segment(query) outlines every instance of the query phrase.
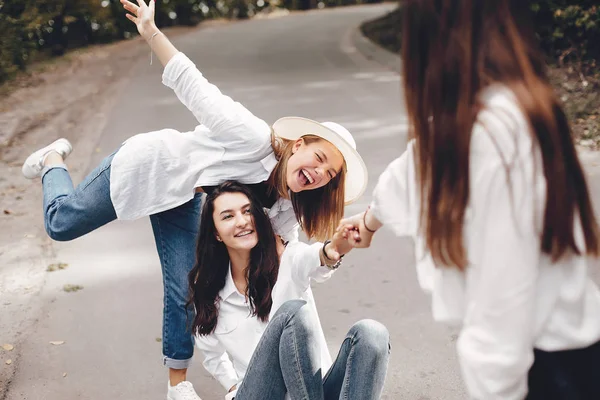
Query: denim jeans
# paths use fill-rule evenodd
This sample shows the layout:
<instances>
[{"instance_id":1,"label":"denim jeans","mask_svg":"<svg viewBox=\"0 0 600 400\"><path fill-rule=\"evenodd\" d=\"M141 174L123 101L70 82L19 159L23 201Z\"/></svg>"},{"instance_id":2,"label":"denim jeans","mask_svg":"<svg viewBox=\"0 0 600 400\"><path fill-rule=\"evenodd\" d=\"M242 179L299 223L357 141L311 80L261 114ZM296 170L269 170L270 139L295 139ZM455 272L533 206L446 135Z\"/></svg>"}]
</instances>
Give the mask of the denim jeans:
<instances>
[{"instance_id":1,"label":"denim jeans","mask_svg":"<svg viewBox=\"0 0 600 400\"><path fill-rule=\"evenodd\" d=\"M193 354L193 339L187 324L194 317L193 310L186 310L185 306L188 292L188 274L195 262L195 250L202 194L198 192L192 200L176 208L150 216L163 274L164 296L163 325L163 363L170 368L179 369L187 368ZM46 231L51 238L58 241L68 241L78 238L116 219L116 214L110 198L110 168L114 153L107 157L75 188L65 165L44 169L42 179L44 198L44 214Z\"/></svg>"},{"instance_id":2,"label":"denim jeans","mask_svg":"<svg viewBox=\"0 0 600 400\"><path fill-rule=\"evenodd\" d=\"M390 347L388 331L382 324L371 320L363 320L354 325L347 334L336 360L323 380L322 375L319 351L316 338L318 326L316 316L303 300L292 300L283 304L270 321L251 359L243 381L239 386L235 400L284 400L286 393L294 400L348 399L357 400L379 399L382 392L388 365Z\"/></svg>"}]
</instances>

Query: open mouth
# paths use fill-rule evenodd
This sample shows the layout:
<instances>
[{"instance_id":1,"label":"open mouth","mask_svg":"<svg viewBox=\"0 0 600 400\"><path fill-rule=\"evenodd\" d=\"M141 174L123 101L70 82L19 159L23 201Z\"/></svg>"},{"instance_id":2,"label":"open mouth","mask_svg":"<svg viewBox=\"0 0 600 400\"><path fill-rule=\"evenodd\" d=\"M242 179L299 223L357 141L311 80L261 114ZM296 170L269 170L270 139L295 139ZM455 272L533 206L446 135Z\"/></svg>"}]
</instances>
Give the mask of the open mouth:
<instances>
[{"instance_id":1,"label":"open mouth","mask_svg":"<svg viewBox=\"0 0 600 400\"><path fill-rule=\"evenodd\" d=\"M314 183L315 180L312 177L309 172L304 169L301 169L299 173L299 180L303 186L305 186Z\"/></svg>"},{"instance_id":2,"label":"open mouth","mask_svg":"<svg viewBox=\"0 0 600 400\"><path fill-rule=\"evenodd\" d=\"M244 237L250 235L255 232L252 230L245 230L235 235L234 237L239 238Z\"/></svg>"}]
</instances>

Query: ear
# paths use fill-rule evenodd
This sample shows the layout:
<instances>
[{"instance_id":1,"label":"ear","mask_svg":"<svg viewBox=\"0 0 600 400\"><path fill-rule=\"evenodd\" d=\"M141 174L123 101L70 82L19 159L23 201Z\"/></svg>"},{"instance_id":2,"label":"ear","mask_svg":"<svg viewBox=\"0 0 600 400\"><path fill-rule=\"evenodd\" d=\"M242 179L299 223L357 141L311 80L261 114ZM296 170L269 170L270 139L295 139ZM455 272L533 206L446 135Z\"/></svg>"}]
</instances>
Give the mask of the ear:
<instances>
[{"instance_id":1,"label":"ear","mask_svg":"<svg viewBox=\"0 0 600 400\"><path fill-rule=\"evenodd\" d=\"M295 154L304 143L304 139L302 138L300 138L296 140L292 149L292 154Z\"/></svg>"}]
</instances>

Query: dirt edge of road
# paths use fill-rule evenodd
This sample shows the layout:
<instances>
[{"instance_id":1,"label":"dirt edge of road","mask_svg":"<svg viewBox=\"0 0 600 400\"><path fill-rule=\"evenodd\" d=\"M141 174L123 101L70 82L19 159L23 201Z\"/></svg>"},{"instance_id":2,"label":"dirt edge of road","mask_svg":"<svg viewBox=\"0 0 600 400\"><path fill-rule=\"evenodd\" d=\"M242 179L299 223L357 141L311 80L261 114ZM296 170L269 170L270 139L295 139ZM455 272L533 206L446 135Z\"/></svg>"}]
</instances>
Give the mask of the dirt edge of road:
<instances>
[{"instance_id":1,"label":"dirt edge of road","mask_svg":"<svg viewBox=\"0 0 600 400\"><path fill-rule=\"evenodd\" d=\"M21 173L21 165L30 152L64 136L73 143L75 150L68 160L69 169L75 182L79 182L89 167L91 155L100 150L97 145L114 103L134 72L135 64L149 55L147 46L140 37L132 40L77 50L60 59L53 60L32 68L32 72L20 79L18 86L0 100L0 221L2 228L0 234L0 324L0 400L6 397L13 377L19 367L20 344L40 318L44 318L45 308L39 296L50 265L60 263L53 250L52 242L45 233L42 224L42 192L39 180L26 180ZM194 28L178 27L165 30L170 38L230 22L219 20L208 21Z\"/></svg>"}]
</instances>

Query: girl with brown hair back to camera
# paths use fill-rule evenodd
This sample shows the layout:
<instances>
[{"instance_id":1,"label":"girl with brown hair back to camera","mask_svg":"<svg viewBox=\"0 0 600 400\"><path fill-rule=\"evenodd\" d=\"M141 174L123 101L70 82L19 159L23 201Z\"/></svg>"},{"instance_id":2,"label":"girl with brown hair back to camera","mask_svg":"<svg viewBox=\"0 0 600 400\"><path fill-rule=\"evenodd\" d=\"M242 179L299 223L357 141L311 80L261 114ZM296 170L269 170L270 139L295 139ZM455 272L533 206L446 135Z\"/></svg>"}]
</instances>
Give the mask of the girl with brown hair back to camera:
<instances>
[{"instance_id":1,"label":"girl with brown hair back to camera","mask_svg":"<svg viewBox=\"0 0 600 400\"><path fill-rule=\"evenodd\" d=\"M462 327L457 345L460 366L470 399L600 399L600 292L587 273L592 258L598 256L598 229L583 171L574 146L567 118L549 83L528 14L528 2L512 0L408 0L403 2L403 77L411 137L406 152L380 176L371 206L365 212L341 222L354 224L356 232L351 238L356 247L369 247L374 232L383 225L389 225L397 234L415 237L419 283L432 295L433 317L439 321L459 323Z\"/></svg>"}]
</instances>

